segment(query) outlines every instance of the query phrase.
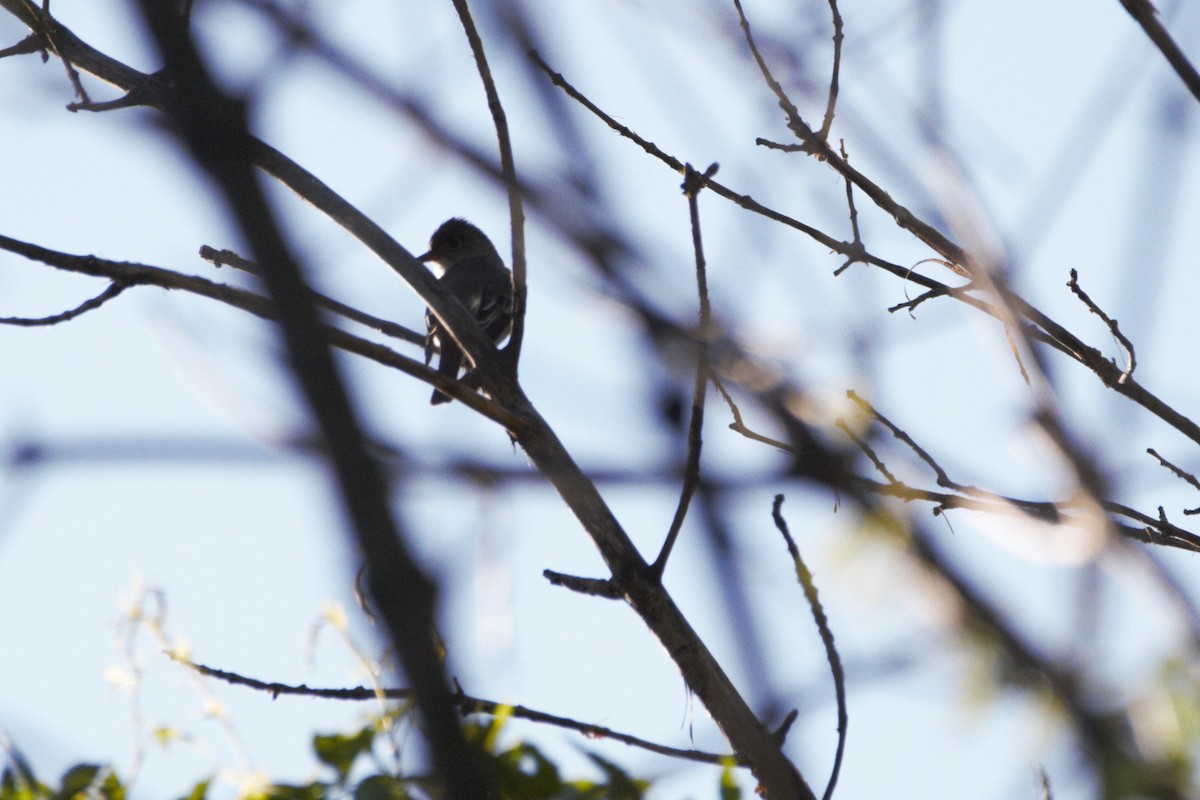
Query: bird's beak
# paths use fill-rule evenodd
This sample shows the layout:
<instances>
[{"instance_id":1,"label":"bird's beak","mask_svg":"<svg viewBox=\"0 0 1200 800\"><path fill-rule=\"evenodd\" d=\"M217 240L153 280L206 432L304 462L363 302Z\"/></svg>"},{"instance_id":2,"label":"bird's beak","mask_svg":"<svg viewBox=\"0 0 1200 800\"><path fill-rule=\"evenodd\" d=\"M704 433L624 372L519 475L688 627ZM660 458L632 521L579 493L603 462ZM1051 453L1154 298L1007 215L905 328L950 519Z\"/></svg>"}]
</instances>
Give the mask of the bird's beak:
<instances>
[{"instance_id":1,"label":"bird's beak","mask_svg":"<svg viewBox=\"0 0 1200 800\"><path fill-rule=\"evenodd\" d=\"M434 255L432 251L429 251L422 255L418 256L416 260L423 263L426 263L432 260Z\"/></svg>"}]
</instances>

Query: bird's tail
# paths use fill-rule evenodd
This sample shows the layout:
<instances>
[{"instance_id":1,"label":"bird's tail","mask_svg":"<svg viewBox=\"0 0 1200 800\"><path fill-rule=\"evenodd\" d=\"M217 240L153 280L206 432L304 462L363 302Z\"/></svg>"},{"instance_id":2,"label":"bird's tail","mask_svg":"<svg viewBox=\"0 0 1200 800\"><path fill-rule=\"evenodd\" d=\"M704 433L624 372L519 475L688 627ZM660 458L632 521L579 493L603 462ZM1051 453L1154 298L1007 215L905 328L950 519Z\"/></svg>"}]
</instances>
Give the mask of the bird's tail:
<instances>
[{"instance_id":1,"label":"bird's tail","mask_svg":"<svg viewBox=\"0 0 1200 800\"><path fill-rule=\"evenodd\" d=\"M461 350L453 343L448 341L449 337L439 337L442 349L438 367L439 373L453 378L457 377L463 359ZM440 390L435 389L432 394L430 402L434 406L451 402L453 398Z\"/></svg>"}]
</instances>

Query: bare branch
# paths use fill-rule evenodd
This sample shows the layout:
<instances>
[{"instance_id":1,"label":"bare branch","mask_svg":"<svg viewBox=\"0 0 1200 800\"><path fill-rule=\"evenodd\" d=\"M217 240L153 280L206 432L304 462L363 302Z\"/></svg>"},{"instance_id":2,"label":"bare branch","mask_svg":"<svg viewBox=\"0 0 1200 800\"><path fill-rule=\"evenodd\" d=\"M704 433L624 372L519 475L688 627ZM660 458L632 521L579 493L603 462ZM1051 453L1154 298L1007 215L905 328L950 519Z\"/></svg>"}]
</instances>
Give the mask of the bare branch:
<instances>
[{"instance_id":1,"label":"bare branch","mask_svg":"<svg viewBox=\"0 0 1200 800\"><path fill-rule=\"evenodd\" d=\"M364 436L337 365L319 327L316 312L300 267L290 252L255 173L254 144L246 128L244 107L227 97L213 81L184 24L169 7L156 0L140 0L141 12L165 63L178 86L177 101L167 107L193 157L223 193L226 206L262 268L262 279L279 313L280 335L287 349L289 365L329 449L328 460L367 570L370 591L415 692L416 704L425 723L425 738L448 799L472 800L488 793L492 783L483 772L479 755L469 748L455 714L442 660L434 644L435 587L407 549L407 539L393 515L379 465L367 451Z\"/></svg>"}]
</instances>

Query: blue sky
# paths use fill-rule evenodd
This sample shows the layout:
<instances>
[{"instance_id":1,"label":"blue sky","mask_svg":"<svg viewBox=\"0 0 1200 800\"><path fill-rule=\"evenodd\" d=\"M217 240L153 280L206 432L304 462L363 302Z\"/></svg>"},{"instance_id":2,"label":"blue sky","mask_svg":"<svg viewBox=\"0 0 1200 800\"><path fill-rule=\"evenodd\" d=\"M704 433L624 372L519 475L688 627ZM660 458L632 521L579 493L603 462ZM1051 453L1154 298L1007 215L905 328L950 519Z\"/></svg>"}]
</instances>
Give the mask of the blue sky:
<instances>
[{"instance_id":1,"label":"blue sky","mask_svg":"<svg viewBox=\"0 0 1200 800\"><path fill-rule=\"evenodd\" d=\"M373 710L209 686L247 746L244 760L205 711L205 697L145 633L138 641L141 723L132 723L130 692L107 681L123 663L124 608L139 585L165 593L168 627L201 662L268 680L330 686L362 683L360 665L321 617L332 603L347 608L357 640L373 654L379 646L354 610L347 537L323 466L280 445L306 425L270 326L200 300L139 287L99 311L55 328L0 328L0 453L37 443L48 460L0 473L0 724L47 776L83 758L130 765L142 724L178 728L188 739L147 753L137 788L145 798L177 794L212 770L299 780L315 773L307 742L313 732L347 729ZM962 2L943 9L939 41L907 2L842 9L847 28L836 136L844 138L853 164L947 232L963 218L966 185L1011 257L1014 285L1039 307L1115 357L1120 351L1065 287L1068 268L1138 344L1139 380L1186 413L1196 397L1194 219L1200 218L1194 104L1116 1L1053 4ZM825 660L768 513L776 490L818 581L845 660L867 672L896 655L919 654L917 667L850 683L851 729L840 797L872 796L901 784L912 797L1034 797L1035 769L1045 763L1060 799L1091 794L1065 730L1021 694L994 695L948 629L954 610L912 578L912 567L821 491L772 481L727 503L738 559L714 564L696 526L687 527L666 584L751 697L768 681L802 715L790 741L800 767L821 786L837 739ZM466 691L598 723L676 746L722 749L721 737L630 609L548 587L542 569L599 576L603 563L558 498L536 482L480 492L436 476L436 466L464 454L518 470L528 463L502 432L458 405L431 410L423 383L344 358L358 406L372 431L405 447L429 471L396 487L395 503L427 567L444 585L443 629ZM716 314L755 352L803 381L828 408L854 387L941 459L958 480L1038 500L1071 492L1061 465L1028 424L1029 398L999 328L947 302L886 314L916 290L859 265L833 278L839 260L814 243L706 194L701 206ZM733 11L721 4L566 3L537 11L549 61L606 110L670 152L701 166L720 161L719 180L844 239L849 238L841 179L816 162L753 147L754 137L787 138L779 110L744 55ZM198 246L240 246L212 192L147 110L69 114L72 93L59 62L26 56L0 65L0 233L58 250L147 263L240 284L244 278L200 261ZM509 252L504 194L393 114L312 59L290 56L252 13L232 2L202 5L195 26L231 86L254 91L259 134L333 186L417 253L443 218L466 215ZM655 469L679 451L657 426L646 348L632 316L604 293L589 266L536 213L529 218L530 314L522 377L530 396L585 468ZM1087 576L1065 532L957 513L946 523L912 508L1041 645L1094 665L1099 695L1154 698L1155 668L1186 634L1151 581L1117 557L1095 565L1105 588L1095 609L1078 608ZM467 141L491 149L491 123L451 5L356 2L319 9L322 31L420 99ZM572 114L602 172L598 205L639 249L630 273L670 310L692 314L691 248L679 178L581 112ZM1118 498L1148 513L1164 504L1178 524L1195 497L1143 454L1147 446L1195 471L1194 445L1106 391L1077 365L1048 359L1071 428L1112 477ZM277 207L317 286L372 313L418 328L423 306L392 272L310 207L278 191ZM826 3L747 3L763 41L817 41L789 65L780 47L763 48L808 116L820 116L830 60ZM521 59L501 49L495 19L481 22L516 141L518 167L552 186L578 158L539 111ZM103 287L0 253L0 317L49 315L73 306ZM157 67L129 5L55 0L54 15L89 43L141 70ZM712 796L716 774L552 731L518 728L582 770L576 747L599 747L638 774L663 775L658 797ZM643 552L653 554L675 508L676 486L603 486L606 498ZM715 475L764 475L784 463L776 453L727 432L727 412L711 394L704 461ZM764 675L738 658L746 621L730 620L717 576L737 570L767 631ZM863 237L875 253L909 266L932 254L859 198ZM1162 9L1186 52L1199 49L1197 9ZM937 96L941 152L917 124ZM1194 556L1162 554L1181 581L1196 575ZM25 35L15 20L0 14L0 45ZM1082 619L1101 619L1103 636L1081 636ZM933 485L917 465L900 471Z\"/></svg>"}]
</instances>

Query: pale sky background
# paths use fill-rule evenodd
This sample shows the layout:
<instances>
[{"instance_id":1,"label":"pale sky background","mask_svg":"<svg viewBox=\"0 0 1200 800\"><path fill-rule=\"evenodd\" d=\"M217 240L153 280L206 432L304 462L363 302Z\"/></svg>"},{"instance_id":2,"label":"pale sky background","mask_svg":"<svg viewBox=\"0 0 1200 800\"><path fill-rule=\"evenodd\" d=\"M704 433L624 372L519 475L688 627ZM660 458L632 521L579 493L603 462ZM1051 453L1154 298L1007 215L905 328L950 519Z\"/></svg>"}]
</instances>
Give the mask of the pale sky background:
<instances>
[{"instance_id":1,"label":"pale sky background","mask_svg":"<svg viewBox=\"0 0 1200 800\"><path fill-rule=\"evenodd\" d=\"M202 299L138 287L97 312L52 328L0 328L0 725L47 781L76 761L106 761L127 772L140 740L147 748L135 797L176 797L216 770L226 775L217 797L248 772L296 782L316 775L311 734L351 730L373 707L281 698L207 682L246 747L243 757L204 710L207 697L146 633L137 638L140 722L111 668L127 670L124 619L138 586L163 592L169 634L186 640L196 661L266 680L331 687L362 683L355 657L328 626L311 635L330 603L346 607L359 645L379 649L354 606L348 540L323 467L278 446L280 437L303 433L304 413L280 366L271 327ZM1138 346L1138 380L1185 413L1197 417L1196 219L1200 219L1197 107L1116 0L944 3L938 49L909 2L842 3L846 37L837 125L855 164L915 211L949 232L954 180L915 122L936 75L945 144L965 168L1013 261L1015 286L1039 307L1114 357L1119 351L1064 286L1070 268ZM771 482L728 503L739 571L768 630L766 675L788 708L801 708L790 751L819 793L837 741L833 690L818 639L769 514L776 491L819 584L844 660L862 670L908 655L916 665L850 683L850 738L837 797L1034 797L1039 765L1045 765L1059 800L1093 796L1070 736L1016 692L989 698L963 651L941 629L937 599L911 590L905 561L854 532L858 521L824 492ZM855 387L935 454L958 480L1035 500L1064 494L1056 462L1027 426L1028 398L999 329L947 302L926 304L912 317L884 310L918 291L859 265L834 279L840 260L806 239L707 194L701 199L715 307L746 341L833 402ZM427 568L443 583L443 625L456 675L468 693L590 721L672 746L724 750L724 741L631 610L548 586L543 568L598 577L604 565L555 494L534 482L477 494L472 487L420 474L397 488L395 503ZM718 160L723 183L848 240L842 182L817 162L753 147L755 136L787 140L778 108L745 55L733 10L723 3L532 3L551 64L620 121L698 167ZM213 194L147 110L75 115L60 61L27 56L0 61L0 233L57 250L146 263L244 285L244 277L200 261L199 245L239 246ZM411 124L308 57L292 59L249 10L223 2L199 5L195 25L231 86L254 88L258 134L323 179L417 253L445 217L465 215L509 252L504 195L423 137ZM645 348L633 318L601 293L590 269L533 213L529 218L530 306L522 375L528 393L584 468L654 468L678 448L655 427ZM1126 700L1155 680L1147 671L1180 646L1184 631L1145 575L1106 568L1102 636L1080 643L1077 570L1066 534L957 513L946 523L912 508L997 601L1051 650L1103 662L1104 690ZM450 3L312 3L324 33L422 100L451 129L492 153L495 135ZM576 108L616 218L640 249L636 279L680 315L694 314L690 238L677 176ZM1118 499L1151 514L1160 503L1180 525L1197 498L1143 455L1148 446L1195 472L1196 448L1059 356L1049 356L1073 430L1114 477ZM528 463L499 430L458 405L430 409L427 386L369 363L342 359L368 427L430 468L461 454L520 469ZM279 191L277 204L314 283L349 304L417 328L423 306L397 276L312 208ZM754 702L763 684L744 663L697 525L687 526L666 581L689 618ZM494 21L479 19L515 137L517 164L537 180L563 180L571 160L526 89L525 63L500 51ZM756 31L789 43L816 32L821 46L776 72L817 123L830 70L826 2L747 2ZM577 748L593 749L659 784L653 798L715 797L717 772L544 728L512 723L574 773L591 775ZM73 307L104 287L0 252L0 316L43 316ZM158 67L129 3L54 0L54 15L91 45L143 71ZM678 487L601 486L634 541L651 557L672 518ZM783 463L777 454L725 431L729 414L711 394L704 460L716 475L763 474ZM863 235L872 252L906 266L932 255L858 197ZM1200 55L1200 10L1162 3L1169 27L1188 54ZM1200 578L1195 555L1159 553L1184 584ZM188 738L161 751L137 726L172 726ZM46 448L47 462L22 468L13 459L26 445ZM0 14L0 47L17 42L26 31ZM93 79L94 99L116 96ZM926 472L899 470L930 487Z\"/></svg>"}]
</instances>

